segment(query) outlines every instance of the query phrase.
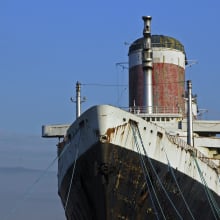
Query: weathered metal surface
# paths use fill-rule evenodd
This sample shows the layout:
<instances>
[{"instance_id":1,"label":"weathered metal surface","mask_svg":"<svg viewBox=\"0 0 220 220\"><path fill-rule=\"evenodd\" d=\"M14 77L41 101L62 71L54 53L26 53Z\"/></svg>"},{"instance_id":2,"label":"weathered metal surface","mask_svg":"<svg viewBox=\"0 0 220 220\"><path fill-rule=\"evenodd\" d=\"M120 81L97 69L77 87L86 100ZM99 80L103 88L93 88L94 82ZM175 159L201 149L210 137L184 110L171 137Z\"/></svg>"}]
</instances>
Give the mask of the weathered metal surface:
<instances>
[{"instance_id":1,"label":"weathered metal surface","mask_svg":"<svg viewBox=\"0 0 220 220\"><path fill-rule=\"evenodd\" d=\"M205 163L211 168L217 172L219 175L220 173L220 167L213 162L214 156L213 158L209 158L207 157L201 152L194 147L193 147L189 145L184 141L178 137L167 134L168 139L173 143L180 147L184 150L191 152L189 153L191 154Z\"/></svg>"},{"instance_id":2,"label":"weathered metal surface","mask_svg":"<svg viewBox=\"0 0 220 220\"><path fill-rule=\"evenodd\" d=\"M194 120L193 123L193 128L194 132L199 133L206 134L206 133L215 135L216 134L220 134L220 121L214 120ZM187 128L187 122L188 121L184 120L180 123L182 124L182 128L185 132Z\"/></svg>"},{"instance_id":3,"label":"weathered metal surface","mask_svg":"<svg viewBox=\"0 0 220 220\"><path fill-rule=\"evenodd\" d=\"M106 133L108 142L112 142L114 137L119 137L119 141L122 143L125 133L125 129L127 125L128 127L128 123L126 123L121 125L120 125L116 127L110 128L107 129Z\"/></svg>"},{"instance_id":4,"label":"weathered metal surface","mask_svg":"<svg viewBox=\"0 0 220 220\"><path fill-rule=\"evenodd\" d=\"M43 125L42 128L42 137L47 138L61 138L65 136L67 130L70 126L71 125L64 124L60 124L58 125Z\"/></svg>"},{"instance_id":5,"label":"weathered metal surface","mask_svg":"<svg viewBox=\"0 0 220 220\"><path fill-rule=\"evenodd\" d=\"M185 102L183 98L184 94L184 69L181 67L177 65L171 64L155 63L154 66L154 72L153 85L154 105L158 107L159 108L163 107L172 109L171 108L175 109L175 113L179 113L180 112L184 113L185 111Z\"/></svg>"},{"instance_id":6,"label":"weathered metal surface","mask_svg":"<svg viewBox=\"0 0 220 220\"><path fill-rule=\"evenodd\" d=\"M184 96L185 66L185 54L182 50L172 49L172 47L165 47L169 44L159 44L157 45L153 45L152 49L153 53L153 72L152 76L153 98L154 99L152 108L162 109L167 108L171 109L175 109L175 113L185 112ZM144 92L144 74L142 68L142 62L141 60L142 56L141 49L136 49L138 48L131 45L129 52L129 106L139 106L141 109L144 105L144 101L145 97ZM139 40L137 44L142 44L143 40ZM132 44L136 44L136 40L135 42Z\"/></svg>"},{"instance_id":7,"label":"weathered metal surface","mask_svg":"<svg viewBox=\"0 0 220 220\"><path fill-rule=\"evenodd\" d=\"M59 191L64 207L66 206L66 215L68 220L77 220L81 219L92 220L111 220L115 219L126 220L158 219L164 219L156 202L155 196L152 192L152 188L147 186L143 170L140 163L140 155L127 149L116 146L110 143L97 143L90 148L87 152L78 158L74 175L72 180L73 165L70 167L66 173ZM190 208L195 219L199 219L203 220L210 219L214 219L202 184L194 180L176 169L173 169L174 174L181 188L181 193L175 182L171 172L165 164L158 161L152 160L151 161L156 170L156 173L153 172L147 158L143 157L150 175L150 179L152 182L157 195L158 200L166 218L167 219L180 219L170 202L166 197L156 176L158 175L167 193L174 203L176 208L184 219L193 219L183 201L181 194L182 193ZM217 203L220 203L220 198L216 193L212 192ZM155 203L157 214L151 200L152 195ZM69 199L67 203L67 196L70 188ZM69 183L72 182L71 189Z\"/></svg>"},{"instance_id":8,"label":"weathered metal surface","mask_svg":"<svg viewBox=\"0 0 220 220\"><path fill-rule=\"evenodd\" d=\"M152 35L152 46L155 47L165 48L174 49L182 52L185 53L185 51L184 47L182 43L176 39L169 36L159 35ZM143 40L141 37L133 42L129 48L129 54L133 52L134 51L143 49L142 48L142 44Z\"/></svg>"},{"instance_id":9,"label":"weathered metal surface","mask_svg":"<svg viewBox=\"0 0 220 220\"><path fill-rule=\"evenodd\" d=\"M153 105L153 89L152 78L153 60L151 38L151 17L149 16L143 16L144 23L143 36L143 41L142 60L142 66L144 77L144 81L143 102L143 106L147 109L149 113L152 113Z\"/></svg>"},{"instance_id":10,"label":"weathered metal surface","mask_svg":"<svg viewBox=\"0 0 220 220\"><path fill-rule=\"evenodd\" d=\"M178 136L167 136L165 129L121 109L105 105L103 106L95 106L84 113L76 121L67 131L67 140L63 149L62 155L59 159L58 166L58 189L64 205L66 200L73 169L74 159L78 148L79 151L74 177L66 213L69 219L73 220L82 218L91 220L116 219L120 216L120 218L142 220L144 215L149 219L154 219L155 217L149 195L149 191L146 187L140 163L140 154L146 158L145 152L142 150L138 151L136 145L143 146L148 156L153 162L164 185L176 204L181 206L182 214L187 220L188 216L186 209L179 204L184 204L180 200L178 189L167 172L169 167L173 168L181 186L193 210L200 210L200 205L206 208L206 200L201 179L193 159L192 152L195 153L199 166L202 171L209 189L213 191L217 200L219 200L220 188L216 166L211 160L206 158L197 150L188 145ZM158 195L163 202L165 210L171 210L160 188L157 179L154 184L158 191ZM195 211L196 215L199 219L209 219L211 215L210 212L203 212L201 216L199 211ZM141 140L137 138L138 134L134 134L131 126L136 126L140 132ZM172 211L167 211L166 216L172 216ZM193 190L193 195L188 193L189 190ZM173 219L177 219L174 213ZM147 167L151 166L146 162Z\"/></svg>"}]
</instances>

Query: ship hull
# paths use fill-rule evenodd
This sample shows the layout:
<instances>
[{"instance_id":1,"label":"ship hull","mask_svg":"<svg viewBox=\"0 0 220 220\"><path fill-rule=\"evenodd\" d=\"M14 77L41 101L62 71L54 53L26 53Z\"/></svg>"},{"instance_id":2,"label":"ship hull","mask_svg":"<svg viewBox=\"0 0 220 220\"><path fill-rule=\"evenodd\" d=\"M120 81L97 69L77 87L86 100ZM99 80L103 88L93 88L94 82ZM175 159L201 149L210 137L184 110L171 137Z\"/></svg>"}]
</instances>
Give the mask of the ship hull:
<instances>
[{"instance_id":1,"label":"ship hull","mask_svg":"<svg viewBox=\"0 0 220 220\"><path fill-rule=\"evenodd\" d=\"M198 160L198 164L202 170L208 172L207 187L202 183L191 154L191 148L175 140L179 145L170 142L169 138L167 138L165 130L132 114L110 106L98 106L89 110L78 119L67 132L67 136L73 136L64 142L64 147L60 145L59 153L58 172L58 184L59 192L65 211L66 216L68 220L133 220L156 219L217 219L218 214L206 193L213 195L213 201L220 205L219 189L218 176L208 163ZM142 142L144 150L137 150L137 145L141 146ZM134 130L136 125L142 131ZM136 140L139 132L141 140Z\"/></svg>"},{"instance_id":2,"label":"ship hull","mask_svg":"<svg viewBox=\"0 0 220 220\"><path fill-rule=\"evenodd\" d=\"M163 219L163 215L168 219L179 219L179 215L186 219L192 219L192 215L196 219L215 219L208 201L206 195L203 185L184 174L164 165L164 164L154 160L152 162L161 181L173 204L168 199L161 187L156 176L149 166L148 169L153 186L156 192L157 198L153 195L153 190L151 186L148 189L140 161L140 156L136 153L112 144L105 144L99 143L91 147L91 148L77 160L76 165L69 168L63 180L59 193L66 211L67 220L107 220L120 219L133 220L156 219ZM220 204L220 199L218 195L212 192L217 203ZM184 203L182 193L188 206ZM148 164L148 159L145 157L145 163ZM175 181L175 177L178 182L178 186ZM160 204L156 204L158 198ZM71 180L74 171L74 175L72 181Z\"/></svg>"}]
</instances>

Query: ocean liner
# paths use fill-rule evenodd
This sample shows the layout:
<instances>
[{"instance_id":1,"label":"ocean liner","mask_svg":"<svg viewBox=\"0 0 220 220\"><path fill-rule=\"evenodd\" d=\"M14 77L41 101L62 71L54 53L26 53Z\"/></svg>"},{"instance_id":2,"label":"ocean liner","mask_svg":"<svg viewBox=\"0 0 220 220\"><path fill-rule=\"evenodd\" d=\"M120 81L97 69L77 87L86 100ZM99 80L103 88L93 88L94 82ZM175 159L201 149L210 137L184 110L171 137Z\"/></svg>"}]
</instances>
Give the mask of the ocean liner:
<instances>
[{"instance_id":1,"label":"ocean liner","mask_svg":"<svg viewBox=\"0 0 220 220\"><path fill-rule=\"evenodd\" d=\"M192 84L189 80L185 90L185 66L187 62L184 46L177 40L171 37L160 35L151 35L151 16L143 16L144 23L143 36L132 43L129 48L129 107L125 109L108 105L100 105L91 107L80 115L80 82L76 86L76 108L77 118L72 125L42 125L42 137L58 137L63 139L58 142L58 193L60 197L68 220L134 220L157 219L220 219L220 137L220 121L211 121L199 119L196 96L192 95Z\"/></svg>"}]
</instances>

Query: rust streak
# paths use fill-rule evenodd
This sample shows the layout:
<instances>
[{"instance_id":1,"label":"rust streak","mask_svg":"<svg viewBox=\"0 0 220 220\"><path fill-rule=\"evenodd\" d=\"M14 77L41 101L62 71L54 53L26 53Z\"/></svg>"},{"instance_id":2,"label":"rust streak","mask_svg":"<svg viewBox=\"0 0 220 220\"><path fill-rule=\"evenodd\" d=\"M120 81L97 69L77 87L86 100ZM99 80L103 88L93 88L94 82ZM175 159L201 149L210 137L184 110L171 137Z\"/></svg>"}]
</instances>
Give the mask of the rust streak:
<instances>
[{"instance_id":1,"label":"rust streak","mask_svg":"<svg viewBox=\"0 0 220 220\"><path fill-rule=\"evenodd\" d=\"M124 128L127 126L127 123L120 125L116 127L110 128L107 129L106 134L108 142L110 142L111 138L113 135L117 135L118 131L121 130L122 130L121 137L121 141L122 139L124 134L124 130L121 129Z\"/></svg>"},{"instance_id":2,"label":"rust streak","mask_svg":"<svg viewBox=\"0 0 220 220\"><path fill-rule=\"evenodd\" d=\"M106 133L107 139L109 143L110 141L111 135L114 134L115 130L115 128L109 128Z\"/></svg>"}]
</instances>

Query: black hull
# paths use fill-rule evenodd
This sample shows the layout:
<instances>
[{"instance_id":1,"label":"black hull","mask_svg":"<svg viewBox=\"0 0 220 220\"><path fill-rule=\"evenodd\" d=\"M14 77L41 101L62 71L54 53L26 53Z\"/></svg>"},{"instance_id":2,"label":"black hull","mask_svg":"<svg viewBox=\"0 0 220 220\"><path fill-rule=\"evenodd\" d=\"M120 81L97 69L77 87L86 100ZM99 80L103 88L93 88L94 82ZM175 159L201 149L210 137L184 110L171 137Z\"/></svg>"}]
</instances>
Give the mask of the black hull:
<instances>
[{"instance_id":1,"label":"black hull","mask_svg":"<svg viewBox=\"0 0 220 220\"><path fill-rule=\"evenodd\" d=\"M66 209L66 216L68 220L134 220L157 219L163 219L163 215L168 219L180 219L180 215L185 219L193 219L191 215L200 220L215 219L206 195L205 190L203 185L186 175L176 170L173 170L181 190L180 192L171 171L168 166L157 161L151 160L156 171L173 204L169 200L165 194L160 184L147 159L145 158L146 164L151 181L157 194L157 198L152 193L152 187L146 185L150 185L149 178L146 182L140 160L140 155L132 151L106 143L107 144L98 143L90 148L89 150L78 158L75 168L74 175L69 196L68 196L73 170L73 166L69 168L62 182L59 192L63 205ZM212 191L217 204L220 204L220 197ZM181 195L181 191L189 207L190 211L185 204ZM160 206L156 203L156 199L160 202Z\"/></svg>"}]
</instances>

